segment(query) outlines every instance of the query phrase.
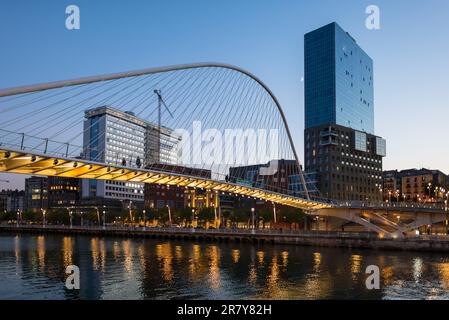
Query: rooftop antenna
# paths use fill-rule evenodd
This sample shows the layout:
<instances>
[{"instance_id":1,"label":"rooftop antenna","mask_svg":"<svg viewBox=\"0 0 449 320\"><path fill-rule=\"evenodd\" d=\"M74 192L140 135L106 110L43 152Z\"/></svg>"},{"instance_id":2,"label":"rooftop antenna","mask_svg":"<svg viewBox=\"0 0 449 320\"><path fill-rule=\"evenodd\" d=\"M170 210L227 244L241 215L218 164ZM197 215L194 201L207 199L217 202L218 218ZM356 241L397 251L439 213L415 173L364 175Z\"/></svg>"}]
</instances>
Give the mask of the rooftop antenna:
<instances>
[{"instance_id":1,"label":"rooftop antenna","mask_svg":"<svg viewBox=\"0 0 449 320\"><path fill-rule=\"evenodd\" d=\"M173 119L174 117L170 110L166 104L162 97L161 90L155 89L154 92L157 95L158 99L158 128L157 147L158 161L160 164L160 157L161 137L161 106L163 105Z\"/></svg>"}]
</instances>

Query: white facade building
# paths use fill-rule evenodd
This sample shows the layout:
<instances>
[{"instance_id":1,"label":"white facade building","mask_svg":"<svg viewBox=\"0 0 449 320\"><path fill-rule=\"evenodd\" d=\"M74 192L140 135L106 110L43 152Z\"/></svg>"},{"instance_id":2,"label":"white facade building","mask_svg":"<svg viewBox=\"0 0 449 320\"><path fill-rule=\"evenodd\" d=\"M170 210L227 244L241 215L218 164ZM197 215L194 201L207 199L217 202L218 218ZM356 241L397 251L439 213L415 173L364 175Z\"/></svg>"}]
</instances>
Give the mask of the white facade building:
<instances>
[{"instance_id":1,"label":"white facade building","mask_svg":"<svg viewBox=\"0 0 449 320\"><path fill-rule=\"evenodd\" d=\"M116 165L123 165L131 167L138 167L139 159L141 168L153 163L163 163L178 164L177 146L180 139L172 134L170 129L162 128L161 133L161 150L159 158L157 147L157 126L141 119L130 112L125 112L105 106L85 111L84 133L83 144L85 157L90 160ZM82 197L87 198L97 197L131 201L144 201L144 183L117 181L89 180L83 180L82 187Z\"/></svg>"}]
</instances>

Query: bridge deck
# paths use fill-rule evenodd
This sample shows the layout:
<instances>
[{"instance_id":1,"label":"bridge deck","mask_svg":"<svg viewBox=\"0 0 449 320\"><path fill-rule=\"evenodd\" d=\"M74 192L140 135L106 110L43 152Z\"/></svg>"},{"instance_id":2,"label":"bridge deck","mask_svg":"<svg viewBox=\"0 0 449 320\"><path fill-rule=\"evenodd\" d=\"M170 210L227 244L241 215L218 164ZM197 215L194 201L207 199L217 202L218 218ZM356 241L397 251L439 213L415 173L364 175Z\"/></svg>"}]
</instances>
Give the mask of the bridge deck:
<instances>
[{"instance_id":1,"label":"bridge deck","mask_svg":"<svg viewBox=\"0 0 449 320\"><path fill-rule=\"evenodd\" d=\"M306 210L314 210L334 207L331 204L322 202L295 197L252 187L216 180L160 171L116 166L80 159L57 157L26 151L22 151L0 148L0 172L4 172L33 175L55 176L71 178L126 181L148 183L152 183L213 190L217 192L223 192L246 196Z\"/></svg>"}]
</instances>

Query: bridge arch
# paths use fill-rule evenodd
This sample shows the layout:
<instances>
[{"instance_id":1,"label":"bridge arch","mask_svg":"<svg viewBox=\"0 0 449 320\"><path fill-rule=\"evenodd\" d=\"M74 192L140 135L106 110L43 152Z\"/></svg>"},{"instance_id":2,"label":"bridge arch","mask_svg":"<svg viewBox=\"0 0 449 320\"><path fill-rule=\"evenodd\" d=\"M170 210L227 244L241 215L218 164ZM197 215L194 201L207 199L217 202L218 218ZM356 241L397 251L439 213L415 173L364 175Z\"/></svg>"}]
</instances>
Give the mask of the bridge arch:
<instances>
[{"instance_id":1,"label":"bridge arch","mask_svg":"<svg viewBox=\"0 0 449 320\"><path fill-rule=\"evenodd\" d=\"M297 164L300 175L301 182L305 192L306 198L310 199L307 185L301 167L301 163L298 156L284 111L279 101L270 88L259 78L250 72L240 67L230 64L214 62L205 62L201 63L193 63L151 68L94 76L39 84L28 86L24 86L0 90L0 97L5 97L15 95L30 93L79 85L84 85L104 81L155 74L181 70L207 68L220 68L232 70L240 73L250 78L261 86L271 98L276 106L283 123L290 145L292 152Z\"/></svg>"}]
</instances>

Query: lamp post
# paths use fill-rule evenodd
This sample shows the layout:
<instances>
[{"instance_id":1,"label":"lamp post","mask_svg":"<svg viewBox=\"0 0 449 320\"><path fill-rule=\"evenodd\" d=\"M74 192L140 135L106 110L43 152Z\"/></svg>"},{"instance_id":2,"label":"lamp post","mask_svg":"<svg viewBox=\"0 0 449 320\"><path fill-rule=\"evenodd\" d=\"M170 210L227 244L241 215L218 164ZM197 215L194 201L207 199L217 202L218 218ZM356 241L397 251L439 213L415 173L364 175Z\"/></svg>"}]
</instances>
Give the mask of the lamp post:
<instances>
[{"instance_id":1,"label":"lamp post","mask_svg":"<svg viewBox=\"0 0 449 320\"><path fill-rule=\"evenodd\" d=\"M106 228L106 220L105 222L106 216L106 212L103 208L103 230L107 229Z\"/></svg>"},{"instance_id":2,"label":"lamp post","mask_svg":"<svg viewBox=\"0 0 449 320\"><path fill-rule=\"evenodd\" d=\"M193 223L195 219L195 210L196 209L192 208L192 228L194 228L194 223Z\"/></svg>"},{"instance_id":3,"label":"lamp post","mask_svg":"<svg viewBox=\"0 0 449 320\"><path fill-rule=\"evenodd\" d=\"M80 215L80 220L81 218L80 224L82 228L83 226L83 213L81 210Z\"/></svg>"},{"instance_id":4,"label":"lamp post","mask_svg":"<svg viewBox=\"0 0 449 320\"><path fill-rule=\"evenodd\" d=\"M143 229L145 232L146 228L146 211L147 210L143 209Z\"/></svg>"},{"instance_id":5,"label":"lamp post","mask_svg":"<svg viewBox=\"0 0 449 320\"><path fill-rule=\"evenodd\" d=\"M273 203L273 219L275 225L277 222L276 207L275 203Z\"/></svg>"},{"instance_id":6,"label":"lamp post","mask_svg":"<svg viewBox=\"0 0 449 320\"><path fill-rule=\"evenodd\" d=\"M130 201L129 204L128 208L129 210L130 223L131 225L133 221L132 214L132 208L131 210L132 206L132 201Z\"/></svg>"},{"instance_id":7,"label":"lamp post","mask_svg":"<svg viewBox=\"0 0 449 320\"><path fill-rule=\"evenodd\" d=\"M212 207L214 211L214 223L216 229L218 225L217 207L216 209L216 207L214 203L213 202Z\"/></svg>"},{"instance_id":8,"label":"lamp post","mask_svg":"<svg viewBox=\"0 0 449 320\"><path fill-rule=\"evenodd\" d=\"M172 225L172 221L171 212L170 206L167 204L166 206L168 210L169 220L170 226Z\"/></svg>"},{"instance_id":9,"label":"lamp post","mask_svg":"<svg viewBox=\"0 0 449 320\"><path fill-rule=\"evenodd\" d=\"M43 217L43 226L45 229L46 221L46 213L45 209L41 208L42 213Z\"/></svg>"},{"instance_id":10,"label":"lamp post","mask_svg":"<svg viewBox=\"0 0 449 320\"><path fill-rule=\"evenodd\" d=\"M254 215L255 211L255 208L253 207L251 208L252 218L252 228L253 232L255 228L255 213Z\"/></svg>"},{"instance_id":11,"label":"lamp post","mask_svg":"<svg viewBox=\"0 0 449 320\"><path fill-rule=\"evenodd\" d=\"M98 207L95 207L97 215L98 226L100 227L101 223L100 219L100 215Z\"/></svg>"},{"instance_id":12,"label":"lamp post","mask_svg":"<svg viewBox=\"0 0 449 320\"><path fill-rule=\"evenodd\" d=\"M73 226L73 215L72 211L69 211L70 221L70 228L74 227Z\"/></svg>"},{"instance_id":13,"label":"lamp post","mask_svg":"<svg viewBox=\"0 0 449 320\"><path fill-rule=\"evenodd\" d=\"M218 228L221 228L222 221L221 212L221 205L220 196L218 192L217 196L218 196L217 200L218 204Z\"/></svg>"},{"instance_id":14,"label":"lamp post","mask_svg":"<svg viewBox=\"0 0 449 320\"><path fill-rule=\"evenodd\" d=\"M20 212L21 211L17 210L17 215L16 226L19 227Z\"/></svg>"}]
</instances>

